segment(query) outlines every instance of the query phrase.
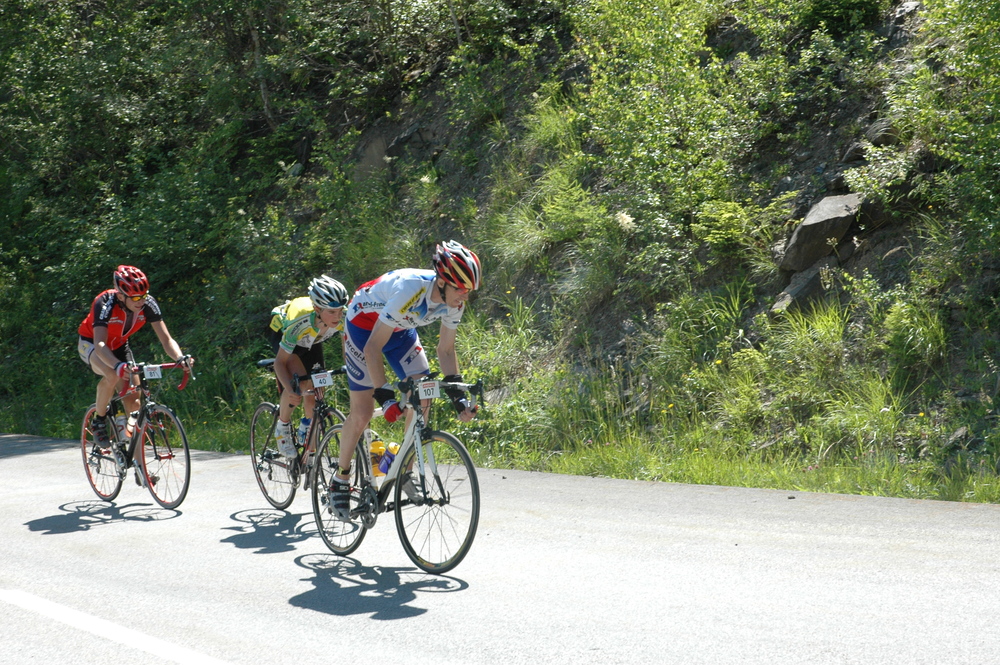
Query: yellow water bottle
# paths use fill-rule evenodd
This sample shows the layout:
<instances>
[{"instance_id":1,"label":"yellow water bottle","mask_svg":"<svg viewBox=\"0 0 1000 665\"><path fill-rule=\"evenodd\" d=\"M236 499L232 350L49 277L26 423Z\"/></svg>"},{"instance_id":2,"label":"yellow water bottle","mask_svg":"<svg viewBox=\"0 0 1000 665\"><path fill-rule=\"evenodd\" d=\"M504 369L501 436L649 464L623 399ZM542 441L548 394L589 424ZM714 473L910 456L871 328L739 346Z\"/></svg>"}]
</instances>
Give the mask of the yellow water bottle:
<instances>
[{"instance_id":1,"label":"yellow water bottle","mask_svg":"<svg viewBox=\"0 0 1000 665\"><path fill-rule=\"evenodd\" d=\"M385 444L380 438L376 437L370 444L370 451L371 463L374 476L385 476L384 472L380 468L380 463L385 453Z\"/></svg>"}]
</instances>

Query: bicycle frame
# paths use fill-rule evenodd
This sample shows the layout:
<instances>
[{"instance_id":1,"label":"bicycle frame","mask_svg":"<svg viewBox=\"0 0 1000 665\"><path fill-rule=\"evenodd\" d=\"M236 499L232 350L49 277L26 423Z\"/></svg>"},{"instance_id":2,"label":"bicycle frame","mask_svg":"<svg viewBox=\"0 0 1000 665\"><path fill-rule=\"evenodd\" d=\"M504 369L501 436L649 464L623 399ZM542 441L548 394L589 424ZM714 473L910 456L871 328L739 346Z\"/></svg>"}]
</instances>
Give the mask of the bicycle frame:
<instances>
[{"instance_id":1,"label":"bicycle frame","mask_svg":"<svg viewBox=\"0 0 1000 665\"><path fill-rule=\"evenodd\" d=\"M384 476L374 476L370 445L377 435L368 427L354 447L348 502L349 516L335 509L333 480L339 463L340 426L336 426L323 440L318 463L314 464L312 489L313 511L319 534L329 549L345 557L355 551L383 512L391 512L404 550L413 562L424 571L437 574L448 571L460 562L467 553L474 539L479 517L479 487L472 458L462 442L449 432L431 429L430 423L433 400L441 396L441 390L455 388L469 391L474 399L468 406L475 410L483 402L482 385L440 381L429 378L397 383L404 396L401 401L407 417L402 444Z\"/></svg>"},{"instance_id":2,"label":"bicycle frame","mask_svg":"<svg viewBox=\"0 0 1000 665\"><path fill-rule=\"evenodd\" d=\"M116 406L120 406L123 414L128 416L123 403L124 396L130 392L134 391L139 393L140 399L139 413L128 442L119 442L126 445L125 451L127 466L132 466L134 461L134 453L140 441L143 428L149 420L149 415L157 403L150 399L150 392L149 379L162 379L162 370L180 367L184 368L184 377L176 389L183 390L186 386L190 378L194 378L189 364L184 359L170 363L158 364L137 363L131 377L138 377L138 385L134 384L131 378L123 388L112 400L109 416L117 411ZM144 487L146 483L145 477L143 483Z\"/></svg>"},{"instance_id":3,"label":"bicycle frame","mask_svg":"<svg viewBox=\"0 0 1000 665\"><path fill-rule=\"evenodd\" d=\"M403 461L411 449L416 449L414 459L420 486L416 488L421 502L428 501L428 489L426 484L429 471L443 497L439 500L443 504L447 499L437 469L432 448L417 444L429 435L432 430L427 422L432 400L441 397L442 388L459 388L469 391L472 397L469 405L474 411L482 400L483 389L481 380L474 384L447 382L429 378L421 380L408 379L397 384L397 388L405 395L404 410L414 412L405 429L402 443L380 486L376 484L370 457L371 429L367 427L364 434L365 452L362 456L364 467L364 474L370 487L378 487L378 512L390 512L398 507L388 501L394 485L401 477ZM380 408L373 417L381 414ZM423 400L429 401L424 405Z\"/></svg>"},{"instance_id":4,"label":"bicycle frame","mask_svg":"<svg viewBox=\"0 0 1000 665\"><path fill-rule=\"evenodd\" d=\"M297 447L301 447L294 459L284 457L275 446L273 434L279 415L279 406L263 401L256 409L251 421L250 446L255 477L262 492L271 505L279 509L286 509L293 501L300 479L304 478L303 489L307 489L310 478L310 454L314 453L326 428L344 420L344 416L337 408L326 401L323 389L334 386L333 376L346 373L346 366L335 369L313 371L304 376L292 375L291 390L296 394L312 395L316 399L311 423L306 431L304 441L297 441L297 428L291 431ZM275 359L271 358L255 363L260 367L273 371ZM311 380L314 388L300 391L299 384L303 380ZM285 388L276 377L279 399Z\"/></svg>"},{"instance_id":5,"label":"bicycle frame","mask_svg":"<svg viewBox=\"0 0 1000 665\"><path fill-rule=\"evenodd\" d=\"M123 397L130 391L138 393L138 406L132 432L127 437L114 424L108 429L109 445L101 446L94 437L91 421L96 415L96 404L90 407L84 419L81 437L84 464L90 484L100 499L113 501L118 495L129 469L134 470L136 483L146 488L161 507L174 509L184 500L190 483L190 458L188 442L182 425L172 409L151 399L149 380L162 378L162 369L183 367L184 377L178 389L183 389L193 376L186 357L178 361L161 365L149 364L133 364L130 379L121 391L112 398L108 415L113 419L119 414L128 415Z\"/></svg>"}]
</instances>

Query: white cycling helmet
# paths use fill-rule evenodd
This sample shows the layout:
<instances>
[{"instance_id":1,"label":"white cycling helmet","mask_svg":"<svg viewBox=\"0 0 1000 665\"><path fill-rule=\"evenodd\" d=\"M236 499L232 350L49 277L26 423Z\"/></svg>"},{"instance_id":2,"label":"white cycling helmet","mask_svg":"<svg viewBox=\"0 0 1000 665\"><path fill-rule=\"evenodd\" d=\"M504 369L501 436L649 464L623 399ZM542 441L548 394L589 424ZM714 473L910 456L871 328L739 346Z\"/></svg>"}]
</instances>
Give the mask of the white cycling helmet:
<instances>
[{"instance_id":1,"label":"white cycling helmet","mask_svg":"<svg viewBox=\"0 0 1000 665\"><path fill-rule=\"evenodd\" d=\"M324 274L320 277L312 280L308 292L313 305L322 309L337 309L345 307L348 302L348 294L346 288L338 281Z\"/></svg>"}]
</instances>

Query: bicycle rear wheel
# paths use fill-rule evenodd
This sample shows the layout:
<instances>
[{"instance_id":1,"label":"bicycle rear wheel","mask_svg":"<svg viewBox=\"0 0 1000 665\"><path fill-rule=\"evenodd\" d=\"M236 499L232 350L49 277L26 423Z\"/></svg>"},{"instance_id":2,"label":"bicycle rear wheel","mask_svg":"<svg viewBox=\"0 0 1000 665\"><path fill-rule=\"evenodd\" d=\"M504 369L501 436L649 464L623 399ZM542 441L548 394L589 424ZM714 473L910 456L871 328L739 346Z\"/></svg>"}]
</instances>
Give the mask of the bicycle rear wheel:
<instances>
[{"instance_id":1,"label":"bicycle rear wheel","mask_svg":"<svg viewBox=\"0 0 1000 665\"><path fill-rule=\"evenodd\" d=\"M251 460L259 487L269 503L279 510L285 510L292 502L296 493L297 477L293 474L289 461L283 457L277 447L274 436L274 430L278 415L278 406L264 401L258 406L252 417L250 438Z\"/></svg>"},{"instance_id":2,"label":"bicycle rear wheel","mask_svg":"<svg viewBox=\"0 0 1000 665\"><path fill-rule=\"evenodd\" d=\"M313 465L311 483L313 511L319 533L323 541L332 552L342 555L349 555L359 547L367 531L359 518L346 522L339 520L334 514L330 504L328 491L339 460L341 424L337 424L329 429L321 442ZM359 445L355 452L351 473L351 483L350 506L353 515L361 504L364 468L361 457L364 446Z\"/></svg>"},{"instance_id":3,"label":"bicycle rear wheel","mask_svg":"<svg viewBox=\"0 0 1000 665\"><path fill-rule=\"evenodd\" d=\"M120 473L112 451L101 447L96 444L91 423L93 418L96 414L96 405L91 405L85 415L82 426L81 437L81 447L84 465L88 480L95 494L101 499L107 501L113 501L119 494L122 487L123 477ZM115 427L109 423L108 433L113 443L116 439Z\"/></svg>"},{"instance_id":4,"label":"bicycle rear wheel","mask_svg":"<svg viewBox=\"0 0 1000 665\"><path fill-rule=\"evenodd\" d=\"M416 449L411 447L406 453L401 466L402 471L394 489L396 526L404 551L417 566L426 572L439 574L449 571L461 562L472 545L478 525L480 502L478 479L471 457L462 443L451 433L436 431L423 441L423 447L432 451L437 473L432 475L426 460L423 484L417 476ZM412 485L405 484L408 477L412 477Z\"/></svg>"},{"instance_id":5,"label":"bicycle rear wheel","mask_svg":"<svg viewBox=\"0 0 1000 665\"><path fill-rule=\"evenodd\" d=\"M162 507L168 509L177 508L185 498L190 485L190 452L185 432L178 418L170 408L160 405L156 405L149 409L148 418L144 424L141 443L142 447L141 459L149 491L155 501Z\"/></svg>"}]
</instances>

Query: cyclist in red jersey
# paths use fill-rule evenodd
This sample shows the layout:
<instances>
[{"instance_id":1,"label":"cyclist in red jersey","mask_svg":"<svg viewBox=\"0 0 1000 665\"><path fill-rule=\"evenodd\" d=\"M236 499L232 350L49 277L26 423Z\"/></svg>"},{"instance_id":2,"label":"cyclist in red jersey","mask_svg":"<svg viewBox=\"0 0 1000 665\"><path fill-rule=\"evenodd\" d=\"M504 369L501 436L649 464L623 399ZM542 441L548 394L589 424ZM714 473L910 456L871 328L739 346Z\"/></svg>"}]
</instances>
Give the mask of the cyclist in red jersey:
<instances>
[{"instance_id":1,"label":"cyclist in red jersey","mask_svg":"<svg viewBox=\"0 0 1000 665\"><path fill-rule=\"evenodd\" d=\"M114 288L102 292L94 300L89 313L78 328L78 351L82 361L101 377L96 390L96 416L93 420L95 438L104 446L109 442L105 417L112 397L124 387L124 381L130 379L133 360L127 340L146 323L150 323L166 353L172 360L180 360L185 356L164 323L158 304L149 293L149 283L144 273L134 266L118 265L113 274ZM139 409L138 394L127 395L125 406L130 413Z\"/></svg>"}]
</instances>

